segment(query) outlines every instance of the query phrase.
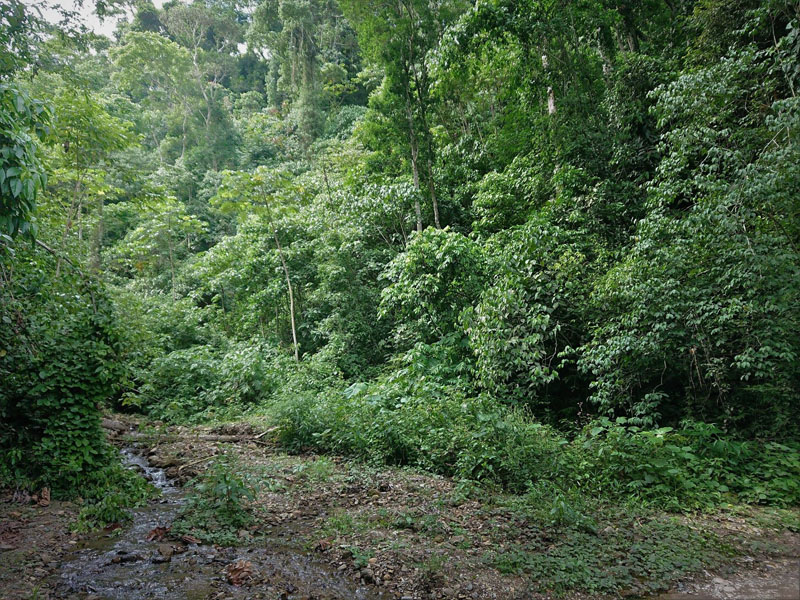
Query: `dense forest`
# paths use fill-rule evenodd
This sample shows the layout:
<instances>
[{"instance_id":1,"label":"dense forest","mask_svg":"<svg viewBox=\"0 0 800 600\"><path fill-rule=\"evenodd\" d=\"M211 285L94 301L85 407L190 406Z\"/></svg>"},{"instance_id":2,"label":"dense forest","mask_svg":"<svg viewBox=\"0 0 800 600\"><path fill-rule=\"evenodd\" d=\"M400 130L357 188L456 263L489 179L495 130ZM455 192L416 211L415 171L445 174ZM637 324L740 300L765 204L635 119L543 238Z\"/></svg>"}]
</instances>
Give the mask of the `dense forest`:
<instances>
[{"instance_id":1,"label":"dense forest","mask_svg":"<svg viewBox=\"0 0 800 600\"><path fill-rule=\"evenodd\" d=\"M67 11L56 25L19 0L0 0L0 482L10 489L51 489L54 498L81 498L98 524L112 521L147 494L135 476L123 468L99 425L105 411L134 414L167 424L195 424L259 418L273 425L281 447L419 469L542 499L558 496L564 520L587 498L632 502L674 511L708 509L727 503L797 505L800 492L800 5L786 0L396 0L232 0L97 2L98 15L123 15L111 39L88 31Z\"/></svg>"}]
</instances>

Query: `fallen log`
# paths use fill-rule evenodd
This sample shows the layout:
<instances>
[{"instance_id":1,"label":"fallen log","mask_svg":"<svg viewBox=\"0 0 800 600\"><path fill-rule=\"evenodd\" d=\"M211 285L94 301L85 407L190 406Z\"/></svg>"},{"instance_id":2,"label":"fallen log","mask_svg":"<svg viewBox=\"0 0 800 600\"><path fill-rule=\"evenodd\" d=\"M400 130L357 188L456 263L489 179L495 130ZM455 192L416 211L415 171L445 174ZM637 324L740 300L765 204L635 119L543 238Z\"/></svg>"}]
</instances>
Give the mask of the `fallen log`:
<instances>
[{"instance_id":1,"label":"fallen log","mask_svg":"<svg viewBox=\"0 0 800 600\"><path fill-rule=\"evenodd\" d=\"M128 427L124 424L118 421L106 418L101 419L101 427L103 428L117 433L127 431Z\"/></svg>"},{"instance_id":2,"label":"fallen log","mask_svg":"<svg viewBox=\"0 0 800 600\"><path fill-rule=\"evenodd\" d=\"M236 435L198 434L185 435L171 434L152 434L136 432L129 432L117 438L122 441L176 441L195 442L199 441L206 442L238 442L245 443L249 442L264 445L268 444L259 440L257 436L255 437Z\"/></svg>"}]
</instances>

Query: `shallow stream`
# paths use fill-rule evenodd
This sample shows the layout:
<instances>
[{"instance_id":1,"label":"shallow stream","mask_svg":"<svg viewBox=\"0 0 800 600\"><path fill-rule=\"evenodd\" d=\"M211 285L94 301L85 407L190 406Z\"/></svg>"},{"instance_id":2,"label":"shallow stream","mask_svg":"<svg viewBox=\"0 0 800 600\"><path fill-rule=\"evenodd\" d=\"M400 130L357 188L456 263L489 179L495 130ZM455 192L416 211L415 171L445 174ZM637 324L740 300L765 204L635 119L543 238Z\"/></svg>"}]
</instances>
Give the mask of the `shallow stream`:
<instances>
[{"instance_id":1,"label":"shallow stream","mask_svg":"<svg viewBox=\"0 0 800 600\"><path fill-rule=\"evenodd\" d=\"M95 534L84 539L65 560L55 585L61 597L100 600L247 598L264 598L332 600L337 599L377 600L382 596L355 583L283 540L262 540L249 547L225 548L178 542L167 539L147 541L151 532L158 527L169 527L179 512L185 500L184 492L170 482L162 469L150 466L145 459L128 448L122 451L125 465L139 471L161 491L161 498L133 512L133 522L123 529ZM252 573L251 582L240 586L231 585L225 569L238 561L246 561L248 572Z\"/></svg>"}]
</instances>

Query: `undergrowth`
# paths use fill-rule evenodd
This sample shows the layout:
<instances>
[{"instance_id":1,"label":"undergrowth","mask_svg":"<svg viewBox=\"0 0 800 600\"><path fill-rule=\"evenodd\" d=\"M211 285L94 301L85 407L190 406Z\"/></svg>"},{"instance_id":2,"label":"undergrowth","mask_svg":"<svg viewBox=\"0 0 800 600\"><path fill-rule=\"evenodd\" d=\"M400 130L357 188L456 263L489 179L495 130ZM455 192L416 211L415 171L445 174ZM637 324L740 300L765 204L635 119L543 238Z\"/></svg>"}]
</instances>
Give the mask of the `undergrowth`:
<instances>
[{"instance_id":1,"label":"undergrowth","mask_svg":"<svg viewBox=\"0 0 800 600\"><path fill-rule=\"evenodd\" d=\"M611 594L626 590L634 590L638 593L650 593L667 589L678 578L725 560L733 551L711 533L694 531L674 519L650 519L643 522L631 520L617 522L599 535L573 529L564 530L554 539L544 537L532 545L512 544L500 551L486 553L485 560L501 572L525 575L531 581L535 581L539 592L562 593L569 590L579 590L594 594Z\"/></svg>"},{"instance_id":2,"label":"undergrowth","mask_svg":"<svg viewBox=\"0 0 800 600\"><path fill-rule=\"evenodd\" d=\"M143 505L149 499L158 494L157 490L142 477L138 474L121 466L117 463L112 463L96 475L95 482L92 486L84 488L83 493L84 506L80 510L74 529L83 532L100 528L112 523L124 523L130 521L131 515L128 509Z\"/></svg>"},{"instance_id":3,"label":"undergrowth","mask_svg":"<svg viewBox=\"0 0 800 600\"><path fill-rule=\"evenodd\" d=\"M276 405L271 411L280 428L280 442L292 450L308 449L352 456L374 463L415 466L444 475L498 485L511 492L524 493L546 489L548 494L564 499L564 507L552 518L571 519L568 499L590 496L676 511L702 510L733 503L790 506L800 503L800 444L734 440L713 424L685 420L681 428L664 427L650 430L631 425L625 418L602 418L589 423L569 439L552 427L536 422L521 410L503 406L486 397L468 398L453 389L427 382L414 383L411 389L385 382L354 386L343 392L297 396Z\"/></svg>"},{"instance_id":4,"label":"undergrowth","mask_svg":"<svg viewBox=\"0 0 800 600\"><path fill-rule=\"evenodd\" d=\"M251 478L242 472L237 458L230 453L216 457L207 470L202 473L188 484L190 492L186 502L172 528L176 533L189 534L205 542L227 546L234 545L239 541L239 532L253 523L254 517L247 502L254 500L256 491Z\"/></svg>"}]
</instances>

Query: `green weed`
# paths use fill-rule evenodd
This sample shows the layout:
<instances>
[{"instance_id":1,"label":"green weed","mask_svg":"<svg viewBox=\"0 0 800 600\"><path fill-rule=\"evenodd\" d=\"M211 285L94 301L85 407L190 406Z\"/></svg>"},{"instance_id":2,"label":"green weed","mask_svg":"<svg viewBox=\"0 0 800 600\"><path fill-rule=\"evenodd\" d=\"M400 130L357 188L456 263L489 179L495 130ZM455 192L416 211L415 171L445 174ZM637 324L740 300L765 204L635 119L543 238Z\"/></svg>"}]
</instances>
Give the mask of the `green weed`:
<instances>
[{"instance_id":1,"label":"green weed","mask_svg":"<svg viewBox=\"0 0 800 600\"><path fill-rule=\"evenodd\" d=\"M217 457L208 469L189 484L190 492L187 502L173 526L173 530L179 533L188 533L204 541L224 545L235 545L238 540L238 531L252 524L254 518L247 503L255 498L255 489L251 476L242 474L236 458L229 453Z\"/></svg>"},{"instance_id":2,"label":"green weed","mask_svg":"<svg viewBox=\"0 0 800 600\"><path fill-rule=\"evenodd\" d=\"M576 530L567 530L554 542L543 538L533 545L525 546L514 544L499 552L487 554L486 559L502 573L524 574L537 583L538 591L563 593L569 590L578 590L594 594L611 594L628 588L644 594L666 589L675 579L724 560L730 550L711 534L703 534L693 531L674 520L651 519L640 524L636 519L620 523L613 530L596 535Z\"/></svg>"}]
</instances>

